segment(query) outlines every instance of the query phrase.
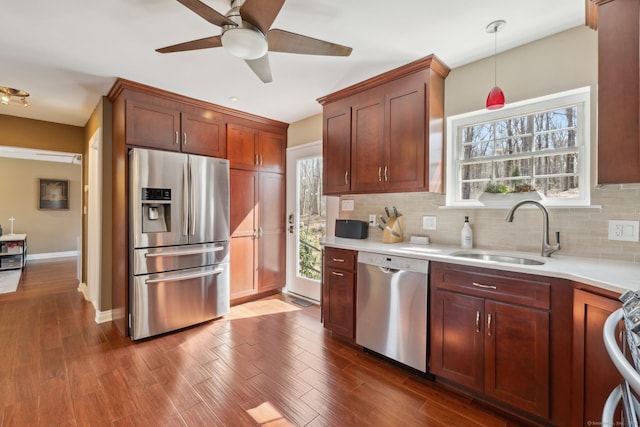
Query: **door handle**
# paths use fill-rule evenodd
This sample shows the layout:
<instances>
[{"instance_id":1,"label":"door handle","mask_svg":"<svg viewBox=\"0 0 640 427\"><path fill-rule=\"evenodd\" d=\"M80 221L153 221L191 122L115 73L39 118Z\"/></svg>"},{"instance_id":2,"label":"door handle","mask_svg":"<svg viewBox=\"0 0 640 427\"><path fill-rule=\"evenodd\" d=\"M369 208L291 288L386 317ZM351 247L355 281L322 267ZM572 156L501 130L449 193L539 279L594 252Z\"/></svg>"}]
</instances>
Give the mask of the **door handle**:
<instances>
[{"instance_id":1,"label":"door handle","mask_svg":"<svg viewBox=\"0 0 640 427\"><path fill-rule=\"evenodd\" d=\"M388 182L389 178L388 180L388 168L386 165L384 168L384 178L385 182Z\"/></svg>"},{"instance_id":2,"label":"door handle","mask_svg":"<svg viewBox=\"0 0 640 427\"><path fill-rule=\"evenodd\" d=\"M334 275L342 277L344 276L344 274L339 272L333 271L332 270L332 275Z\"/></svg>"},{"instance_id":3,"label":"door handle","mask_svg":"<svg viewBox=\"0 0 640 427\"><path fill-rule=\"evenodd\" d=\"M473 286L485 289L496 289L498 288L494 285L485 285L480 283L474 282L472 282L472 284Z\"/></svg>"},{"instance_id":4,"label":"door handle","mask_svg":"<svg viewBox=\"0 0 640 427\"><path fill-rule=\"evenodd\" d=\"M487 334L488 336L492 336L492 315L490 314L488 314L487 319Z\"/></svg>"},{"instance_id":5,"label":"door handle","mask_svg":"<svg viewBox=\"0 0 640 427\"><path fill-rule=\"evenodd\" d=\"M189 164L189 174L190 192L189 196L190 204L190 233L192 236L195 235L195 208L196 210L195 203L195 186L193 176L193 170L192 172L193 165Z\"/></svg>"},{"instance_id":6,"label":"door handle","mask_svg":"<svg viewBox=\"0 0 640 427\"><path fill-rule=\"evenodd\" d=\"M480 311L476 311L476 317L475 321L476 325L476 332L480 333L480 319L481 315Z\"/></svg>"},{"instance_id":7,"label":"door handle","mask_svg":"<svg viewBox=\"0 0 640 427\"><path fill-rule=\"evenodd\" d=\"M382 180L382 175L381 177L382 171L382 167L379 167L378 170L378 181L381 182Z\"/></svg>"},{"instance_id":8,"label":"door handle","mask_svg":"<svg viewBox=\"0 0 640 427\"><path fill-rule=\"evenodd\" d=\"M174 144L177 145L179 144L179 133L177 130L175 133L175 137Z\"/></svg>"},{"instance_id":9,"label":"door handle","mask_svg":"<svg viewBox=\"0 0 640 427\"><path fill-rule=\"evenodd\" d=\"M182 198L183 197L182 203L183 207L182 223L182 233L184 236L188 235L189 209L188 204L188 172L187 167L188 169L188 164L184 162L183 169L183 184L182 188L183 192Z\"/></svg>"},{"instance_id":10,"label":"door handle","mask_svg":"<svg viewBox=\"0 0 640 427\"><path fill-rule=\"evenodd\" d=\"M189 274L179 276L159 278L155 279L146 279L145 282L147 284L153 284L157 283L166 282L180 281L198 278L216 275L222 273L224 269L216 269L211 271Z\"/></svg>"},{"instance_id":11,"label":"door handle","mask_svg":"<svg viewBox=\"0 0 640 427\"><path fill-rule=\"evenodd\" d=\"M144 257L149 258L169 256L179 256L194 255L210 253L221 251L225 248L219 245L218 247L202 249L192 250L175 251L167 252L163 252L145 253Z\"/></svg>"},{"instance_id":12,"label":"door handle","mask_svg":"<svg viewBox=\"0 0 640 427\"><path fill-rule=\"evenodd\" d=\"M345 185L348 185L349 184L348 180L348 176L349 172L347 171L345 171L345 175L344 177L345 181Z\"/></svg>"},{"instance_id":13,"label":"door handle","mask_svg":"<svg viewBox=\"0 0 640 427\"><path fill-rule=\"evenodd\" d=\"M187 145L187 134L185 131L183 134L183 145Z\"/></svg>"}]
</instances>

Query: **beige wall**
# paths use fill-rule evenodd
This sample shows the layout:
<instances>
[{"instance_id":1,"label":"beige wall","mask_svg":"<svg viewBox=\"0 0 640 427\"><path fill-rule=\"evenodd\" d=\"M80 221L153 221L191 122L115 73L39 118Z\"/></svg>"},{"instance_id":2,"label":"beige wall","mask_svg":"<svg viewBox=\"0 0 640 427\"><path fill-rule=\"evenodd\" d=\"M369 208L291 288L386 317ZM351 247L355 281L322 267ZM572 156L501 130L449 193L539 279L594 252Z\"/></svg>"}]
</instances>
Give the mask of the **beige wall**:
<instances>
[{"instance_id":1,"label":"beige wall","mask_svg":"<svg viewBox=\"0 0 640 427\"><path fill-rule=\"evenodd\" d=\"M322 113L314 115L294 123L288 127L287 146L290 147L301 145L306 143L318 141L322 139Z\"/></svg>"},{"instance_id":2,"label":"beige wall","mask_svg":"<svg viewBox=\"0 0 640 427\"><path fill-rule=\"evenodd\" d=\"M80 127L49 122L9 116L0 114L0 145L5 146L10 146L57 151L82 154L85 148L84 133L84 128Z\"/></svg>"},{"instance_id":3,"label":"beige wall","mask_svg":"<svg viewBox=\"0 0 640 427\"><path fill-rule=\"evenodd\" d=\"M384 206L396 206L405 217L405 234L429 235L433 242L455 245L459 245L461 228L465 216L469 216L473 227L475 247L499 250L516 250L534 253L541 252L542 219L538 209L519 211L511 224L504 222L506 209L459 209L443 208L445 201L444 195L428 193L402 193L404 194L355 195L342 197L355 200L355 210L351 212L340 212L340 217L367 220L369 214L382 215ZM592 176L595 177L596 153L596 137L597 33L584 27L579 27L500 54L498 58L498 83L504 91L508 103L585 86L592 87ZM609 241L607 237L608 219L640 220L640 185L613 185L595 189L596 180L592 177L592 208L550 208L550 227L552 232L560 231L562 247L560 254L607 259L617 259L640 263L640 243ZM493 57L452 70L446 81L445 98L445 114L449 116L484 108L486 97L493 84ZM437 217L437 231L422 230L421 223L423 214ZM372 226L369 239L382 240L382 232ZM321 133L321 121L307 139ZM290 132L299 130L298 123L290 125Z\"/></svg>"},{"instance_id":4,"label":"beige wall","mask_svg":"<svg viewBox=\"0 0 640 427\"><path fill-rule=\"evenodd\" d=\"M12 216L16 219L14 223L14 232L20 234L24 233L28 235L28 253L34 254L71 251L77 250L77 240L81 235L81 196L82 188L81 166L67 163L7 158L0 157L0 193L2 201L0 205L0 221L4 233L10 233L10 224L8 219ZM39 178L69 180L69 210L38 210Z\"/></svg>"}]
</instances>

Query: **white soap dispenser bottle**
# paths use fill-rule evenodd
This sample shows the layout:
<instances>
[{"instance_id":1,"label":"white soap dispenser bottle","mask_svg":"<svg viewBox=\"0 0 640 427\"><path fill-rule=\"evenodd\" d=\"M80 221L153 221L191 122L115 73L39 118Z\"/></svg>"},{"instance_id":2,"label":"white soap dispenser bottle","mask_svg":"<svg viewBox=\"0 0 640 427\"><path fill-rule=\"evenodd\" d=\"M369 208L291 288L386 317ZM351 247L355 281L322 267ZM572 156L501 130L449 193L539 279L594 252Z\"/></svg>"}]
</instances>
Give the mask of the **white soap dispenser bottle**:
<instances>
[{"instance_id":1,"label":"white soap dispenser bottle","mask_svg":"<svg viewBox=\"0 0 640 427\"><path fill-rule=\"evenodd\" d=\"M469 222L469 217L465 215L465 219L463 227L461 231L461 248L465 249L469 249L473 248L473 232Z\"/></svg>"}]
</instances>

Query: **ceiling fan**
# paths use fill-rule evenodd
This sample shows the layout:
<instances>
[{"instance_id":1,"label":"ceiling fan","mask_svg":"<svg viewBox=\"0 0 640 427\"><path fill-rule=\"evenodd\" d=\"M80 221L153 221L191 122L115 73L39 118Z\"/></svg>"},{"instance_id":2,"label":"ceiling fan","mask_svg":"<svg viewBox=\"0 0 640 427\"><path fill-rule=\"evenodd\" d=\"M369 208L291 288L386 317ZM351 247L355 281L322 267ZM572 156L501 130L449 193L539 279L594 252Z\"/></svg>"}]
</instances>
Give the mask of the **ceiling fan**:
<instances>
[{"instance_id":1,"label":"ceiling fan","mask_svg":"<svg viewBox=\"0 0 640 427\"><path fill-rule=\"evenodd\" d=\"M268 55L268 51L302 54L334 56L347 56L351 54L353 48L278 29L269 29L284 4L285 0L231 0L231 8L224 16L199 0L176 0L204 19L213 24L222 28L221 35L213 36L156 49L160 53L168 53L219 47L223 47L233 55L242 58L264 83L271 82L272 78Z\"/></svg>"}]
</instances>

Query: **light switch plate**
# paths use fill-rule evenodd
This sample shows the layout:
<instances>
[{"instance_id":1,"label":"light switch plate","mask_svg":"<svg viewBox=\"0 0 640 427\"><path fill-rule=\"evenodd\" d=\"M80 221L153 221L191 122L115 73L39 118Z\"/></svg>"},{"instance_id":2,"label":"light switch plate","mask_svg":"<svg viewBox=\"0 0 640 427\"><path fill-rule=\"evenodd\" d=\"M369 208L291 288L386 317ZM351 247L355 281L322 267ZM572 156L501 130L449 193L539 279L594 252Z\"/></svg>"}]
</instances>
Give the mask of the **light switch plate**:
<instances>
[{"instance_id":1,"label":"light switch plate","mask_svg":"<svg viewBox=\"0 0 640 427\"><path fill-rule=\"evenodd\" d=\"M423 229L428 230L436 230L436 217L434 216L423 216L422 227Z\"/></svg>"},{"instance_id":2,"label":"light switch plate","mask_svg":"<svg viewBox=\"0 0 640 427\"><path fill-rule=\"evenodd\" d=\"M637 242L639 241L640 233L639 221L615 220L608 220L608 240L628 241Z\"/></svg>"},{"instance_id":3,"label":"light switch plate","mask_svg":"<svg viewBox=\"0 0 640 427\"><path fill-rule=\"evenodd\" d=\"M352 211L354 210L354 206L355 204L353 199L344 199L346 200L342 200L342 205L341 203L342 209L342 211Z\"/></svg>"}]
</instances>

